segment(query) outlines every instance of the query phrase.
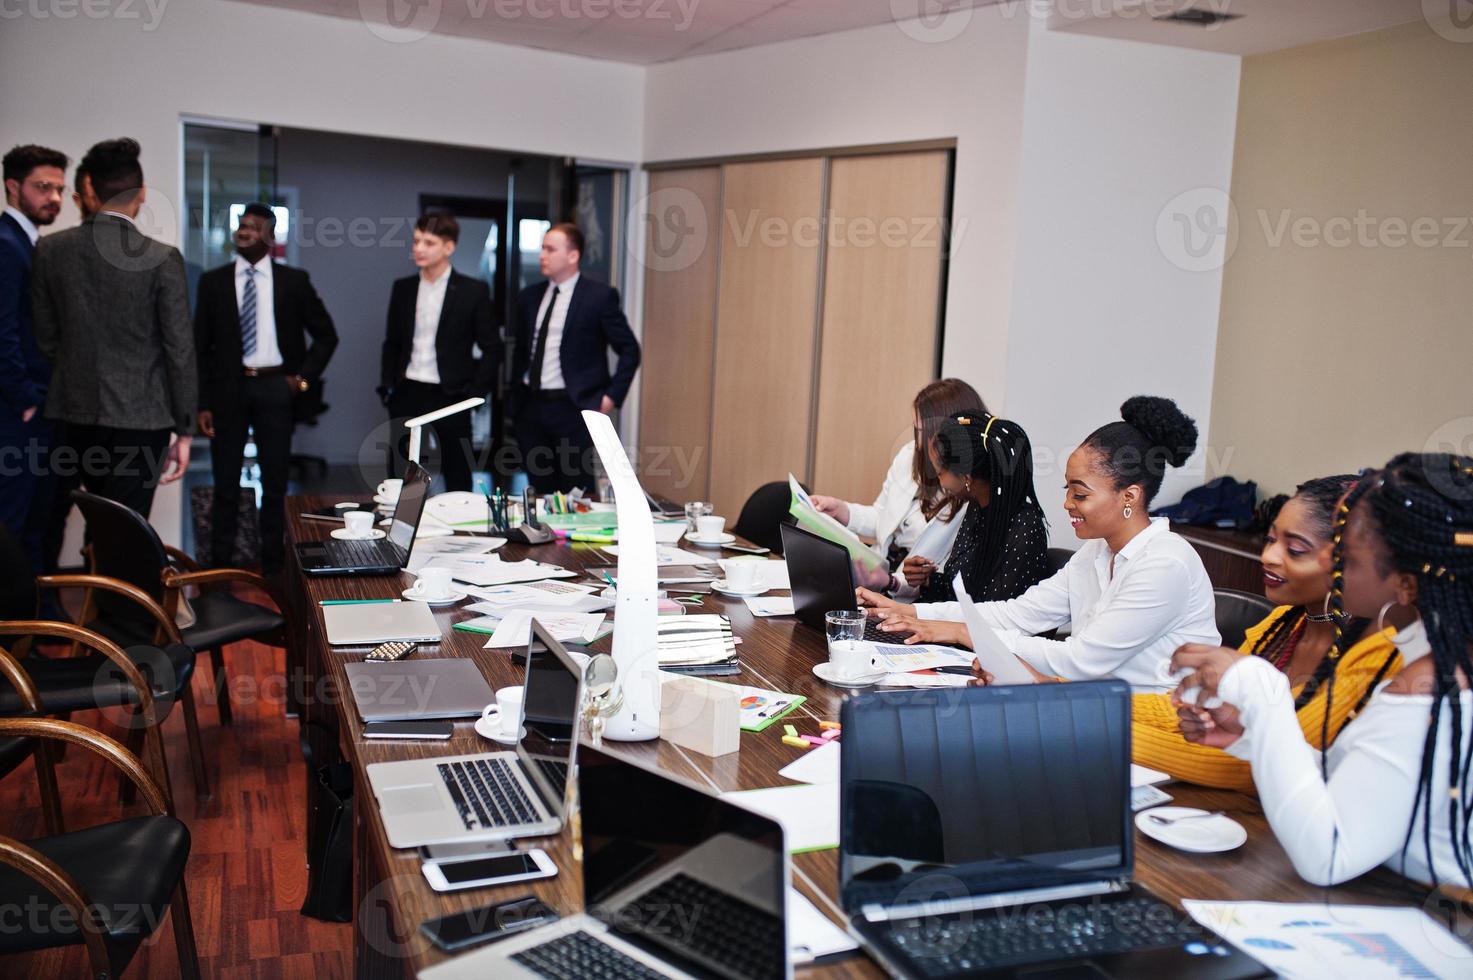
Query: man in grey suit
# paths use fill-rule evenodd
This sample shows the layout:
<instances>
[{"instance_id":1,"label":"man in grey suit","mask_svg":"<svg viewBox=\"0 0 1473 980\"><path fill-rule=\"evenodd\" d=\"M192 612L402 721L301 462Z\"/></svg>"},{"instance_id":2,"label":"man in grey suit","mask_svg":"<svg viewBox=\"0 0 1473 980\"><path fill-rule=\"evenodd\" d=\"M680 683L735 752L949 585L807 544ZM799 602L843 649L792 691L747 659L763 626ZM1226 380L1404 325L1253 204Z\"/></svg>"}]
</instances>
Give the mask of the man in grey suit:
<instances>
[{"instance_id":1,"label":"man in grey suit","mask_svg":"<svg viewBox=\"0 0 1473 980\"><path fill-rule=\"evenodd\" d=\"M136 140L118 139L95 144L80 163L100 210L78 226L44 237L37 246L32 273L33 324L38 348L54 365L44 414L63 425L51 465L58 482L58 505L44 543L50 568L59 552L70 490L79 485L148 516L157 484L179 479L187 466L197 407L197 369L182 257L178 250L147 237L133 224L146 196Z\"/></svg>"}]
</instances>

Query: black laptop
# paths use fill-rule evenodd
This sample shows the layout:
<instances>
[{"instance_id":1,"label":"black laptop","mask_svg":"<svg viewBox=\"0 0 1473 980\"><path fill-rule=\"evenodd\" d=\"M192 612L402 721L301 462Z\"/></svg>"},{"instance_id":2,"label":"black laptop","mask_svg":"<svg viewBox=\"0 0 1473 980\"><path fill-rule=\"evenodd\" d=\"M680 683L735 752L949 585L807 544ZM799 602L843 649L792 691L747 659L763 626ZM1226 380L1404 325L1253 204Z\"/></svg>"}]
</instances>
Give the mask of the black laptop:
<instances>
[{"instance_id":1,"label":"black laptop","mask_svg":"<svg viewBox=\"0 0 1473 980\"><path fill-rule=\"evenodd\" d=\"M306 542L295 545L303 573L311 575L375 575L398 574L407 564L429 492L431 477L421 466L410 461L387 534L374 540L341 540L332 538L318 542Z\"/></svg>"},{"instance_id":2,"label":"black laptop","mask_svg":"<svg viewBox=\"0 0 1473 980\"><path fill-rule=\"evenodd\" d=\"M825 632L825 616L828 611L857 608L855 564L847 549L818 535L791 524L781 524L780 529L784 556L788 569L795 614L799 621L821 632ZM866 622L865 640L882 643L899 643L910 635L910 631L887 632L879 629L874 619Z\"/></svg>"},{"instance_id":3,"label":"black laptop","mask_svg":"<svg viewBox=\"0 0 1473 980\"><path fill-rule=\"evenodd\" d=\"M1133 882L1133 831L1130 806L1130 685L1106 680L1080 683L869 693L846 699L842 707L840 897L857 939L893 975L910 978L966 976L1047 978L1190 977L1229 980L1273 976L1266 968Z\"/></svg>"}]
</instances>

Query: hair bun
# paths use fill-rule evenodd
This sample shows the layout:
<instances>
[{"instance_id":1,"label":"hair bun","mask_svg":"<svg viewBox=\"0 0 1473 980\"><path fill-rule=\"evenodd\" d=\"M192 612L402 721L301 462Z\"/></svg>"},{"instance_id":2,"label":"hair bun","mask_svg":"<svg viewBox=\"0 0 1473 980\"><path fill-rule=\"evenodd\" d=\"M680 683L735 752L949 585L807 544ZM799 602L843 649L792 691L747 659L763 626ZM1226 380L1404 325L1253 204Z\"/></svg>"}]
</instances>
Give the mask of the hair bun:
<instances>
[{"instance_id":1,"label":"hair bun","mask_svg":"<svg viewBox=\"0 0 1473 980\"><path fill-rule=\"evenodd\" d=\"M1155 448L1163 449L1168 465L1175 467L1181 467L1195 450L1198 438L1198 430L1195 421L1183 413L1171 399L1154 396L1134 396L1125 401L1121 407L1121 418L1145 435Z\"/></svg>"}]
</instances>

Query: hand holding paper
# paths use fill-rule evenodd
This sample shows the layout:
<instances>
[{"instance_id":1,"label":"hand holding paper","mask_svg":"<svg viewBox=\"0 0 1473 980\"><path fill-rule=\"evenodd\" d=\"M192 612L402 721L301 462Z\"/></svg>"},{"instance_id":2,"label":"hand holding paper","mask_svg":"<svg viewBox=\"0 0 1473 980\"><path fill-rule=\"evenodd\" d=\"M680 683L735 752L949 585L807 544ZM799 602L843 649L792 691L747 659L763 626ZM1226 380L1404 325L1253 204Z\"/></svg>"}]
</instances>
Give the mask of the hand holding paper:
<instances>
[{"instance_id":1,"label":"hand holding paper","mask_svg":"<svg viewBox=\"0 0 1473 980\"><path fill-rule=\"evenodd\" d=\"M1008 648L999 634L986 623L968 594L961 575L957 574L953 583L954 591L970 635L977 662L993 677L993 683L997 685L1031 684L1037 681L1024 663Z\"/></svg>"}]
</instances>

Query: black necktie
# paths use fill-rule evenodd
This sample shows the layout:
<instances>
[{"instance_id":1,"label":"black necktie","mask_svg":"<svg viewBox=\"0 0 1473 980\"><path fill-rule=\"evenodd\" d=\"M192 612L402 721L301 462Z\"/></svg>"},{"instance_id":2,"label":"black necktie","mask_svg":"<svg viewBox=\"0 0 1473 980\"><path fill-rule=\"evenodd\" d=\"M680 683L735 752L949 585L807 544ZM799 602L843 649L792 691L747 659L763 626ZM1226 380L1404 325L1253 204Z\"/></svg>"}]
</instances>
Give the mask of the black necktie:
<instances>
[{"instance_id":1,"label":"black necktie","mask_svg":"<svg viewBox=\"0 0 1473 980\"><path fill-rule=\"evenodd\" d=\"M528 387L533 392L540 391L542 368L548 331L559 292L558 287L553 287L545 314L539 327L533 350L528 376Z\"/></svg>"}]
</instances>

